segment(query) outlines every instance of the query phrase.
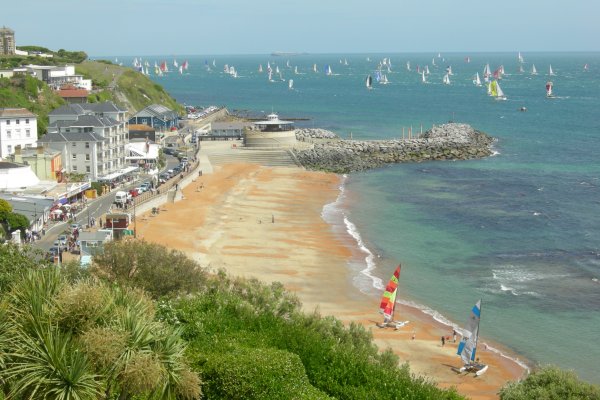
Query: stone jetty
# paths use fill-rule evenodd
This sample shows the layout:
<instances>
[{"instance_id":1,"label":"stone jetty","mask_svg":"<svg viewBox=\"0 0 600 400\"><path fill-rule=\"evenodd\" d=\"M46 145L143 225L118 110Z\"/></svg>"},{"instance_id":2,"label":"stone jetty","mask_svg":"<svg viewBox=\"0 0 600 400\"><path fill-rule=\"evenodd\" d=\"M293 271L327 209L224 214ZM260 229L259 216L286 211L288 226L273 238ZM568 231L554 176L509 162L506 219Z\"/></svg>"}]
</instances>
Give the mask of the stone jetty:
<instances>
[{"instance_id":1,"label":"stone jetty","mask_svg":"<svg viewBox=\"0 0 600 400\"><path fill-rule=\"evenodd\" d=\"M341 139L330 131L319 129L304 129L296 131L296 136L299 141L310 142L312 146L297 147L293 149L294 154L299 163L307 169L318 170L340 173L359 171L380 167L386 164L410 162L418 162L438 160L463 160L487 157L492 154L492 145L494 138L465 124L455 123L450 123L435 126L417 138L389 140L375 140L365 141Z\"/></svg>"}]
</instances>

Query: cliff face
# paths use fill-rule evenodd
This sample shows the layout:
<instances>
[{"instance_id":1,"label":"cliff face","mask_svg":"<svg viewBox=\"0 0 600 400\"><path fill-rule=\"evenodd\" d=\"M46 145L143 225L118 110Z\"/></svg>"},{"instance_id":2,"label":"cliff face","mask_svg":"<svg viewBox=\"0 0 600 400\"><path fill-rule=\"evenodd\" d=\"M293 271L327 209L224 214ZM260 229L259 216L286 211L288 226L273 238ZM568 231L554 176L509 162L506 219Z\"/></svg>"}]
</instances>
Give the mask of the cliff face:
<instances>
[{"instance_id":1,"label":"cliff face","mask_svg":"<svg viewBox=\"0 0 600 400\"><path fill-rule=\"evenodd\" d=\"M462 160L487 157L492 154L491 146L494 140L491 136L476 130L466 124L450 123L433 127L419 138L415 139L368 141L346 140L328 140L317 143L310 149L294 149L294 153L299 162L306 168L340 173L345 173L369 169L392 163L415 162L438 160ZM303 140L301 135L298 139Z\"/></svg>"}]
</instances>

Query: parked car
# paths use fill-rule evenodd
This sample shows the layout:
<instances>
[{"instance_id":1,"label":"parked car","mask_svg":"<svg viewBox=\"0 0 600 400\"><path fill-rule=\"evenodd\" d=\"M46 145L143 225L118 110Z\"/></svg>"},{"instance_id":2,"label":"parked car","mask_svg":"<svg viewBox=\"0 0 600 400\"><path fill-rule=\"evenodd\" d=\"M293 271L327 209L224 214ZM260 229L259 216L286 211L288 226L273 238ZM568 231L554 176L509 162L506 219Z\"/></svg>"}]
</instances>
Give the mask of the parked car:
<instances>
[{"instance_id":1,"label":"parked car","mask_svg":"<svg viewBox=\"0 0 600 400\"><path fill-rule=\"evenodd\" d=\"M163 147L163 152L164 154L173 155L174 151L175 151L174 149L169 147L165 147L164 149Z\"/></svg>"},{"instance_id":2,"label":"parked car","mask_svg":"<svg viewBox=\"0 0 600 400\"><path fill-rule=\"evenodd\" d=\"M144 182L140 187L144 189L144 191L149 191L151 188L151 183L149 182Z\"/></svg>"},{"instance_id":3,"label":"parked car","mask_svg":"<svg viewBox=\"0 0 600 400\"><path fill-rule=\"evenodd\" d=\"M138 188L133 188L135 189L130 189L129 192L130 193L132 197L136 197L140 194L137 189Z\"/></svg>"},{"instance_id":4,"label":"parked car","mask_svg":"<svg viewBox=\"0 0 600 400\"><path fill-rule=\"evenodd\" d=\"M67 235L63 234L58 236L57 240L60 244L62 246L66 246L68 241L68 239Z\"/></svg>"}]
</instances>

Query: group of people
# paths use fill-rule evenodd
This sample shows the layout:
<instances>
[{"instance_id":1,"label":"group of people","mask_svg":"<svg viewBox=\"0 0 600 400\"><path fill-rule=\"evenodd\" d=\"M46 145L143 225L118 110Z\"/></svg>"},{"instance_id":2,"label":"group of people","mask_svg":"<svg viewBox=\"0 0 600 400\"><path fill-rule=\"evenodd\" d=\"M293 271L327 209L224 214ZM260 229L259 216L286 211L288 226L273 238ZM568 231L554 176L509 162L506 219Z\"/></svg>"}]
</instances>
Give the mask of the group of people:
<instances>
[{"instance_id":1,"label":"group of people","mask_svg":"<svg viewBox=\"0 0 600 400\"><path fill-rule=\"evenodd\" d=\"M444 347L446 342L450 340L450 336L441 336L441 346ZM457 334L456 330L453 329L452 337L453 343L456 343L457 338Z\"/></svg>"}]
</instances>

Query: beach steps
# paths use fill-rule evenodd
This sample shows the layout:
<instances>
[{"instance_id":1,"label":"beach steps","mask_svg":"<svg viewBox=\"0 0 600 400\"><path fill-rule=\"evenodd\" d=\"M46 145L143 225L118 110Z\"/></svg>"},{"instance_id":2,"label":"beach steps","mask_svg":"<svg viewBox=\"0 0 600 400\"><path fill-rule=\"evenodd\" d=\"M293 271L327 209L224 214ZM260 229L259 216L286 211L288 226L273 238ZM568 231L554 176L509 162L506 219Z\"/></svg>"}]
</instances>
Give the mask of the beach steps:
<instances>
[{"instance_id":1,"label":"beach steps","mask_svg":"<svg viewBox=\"0 0 600 400\"><path fill-rule=\"evenodd\" d=\"M276 150L269 149L261 150L239 150L207 154L211 164L216 166L234 163L247 163L258 164L264 166L273 166L296 167L297 165L292 157L287 150L280 149Z\"/></svg>"}]
</instances>

